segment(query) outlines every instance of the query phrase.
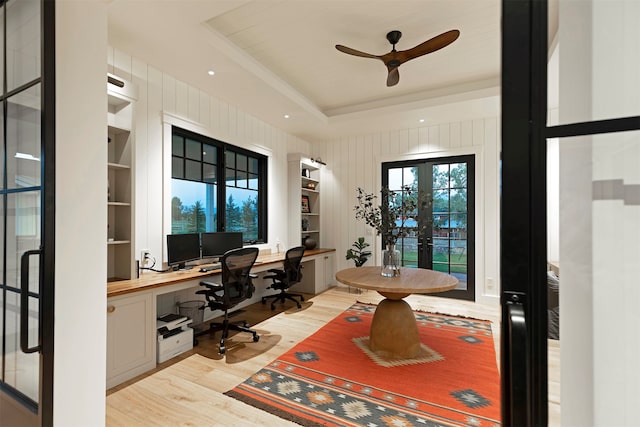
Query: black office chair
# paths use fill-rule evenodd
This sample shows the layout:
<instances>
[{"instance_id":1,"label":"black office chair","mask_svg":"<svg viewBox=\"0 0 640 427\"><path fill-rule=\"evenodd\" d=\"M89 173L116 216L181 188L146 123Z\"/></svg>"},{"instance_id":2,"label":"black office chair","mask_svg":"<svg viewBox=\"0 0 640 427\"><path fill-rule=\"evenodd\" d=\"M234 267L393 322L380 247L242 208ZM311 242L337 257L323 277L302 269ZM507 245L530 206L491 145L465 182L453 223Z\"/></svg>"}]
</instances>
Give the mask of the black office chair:
<instances>
[{"instance_id":1,"label":"black office chair","mask_svg":"<svg viewBox=\"0 0 640 427\"><path fill-rule=\"evenodd\" d=\"M218 331L222 331L220 342L219 353L223 355L226 351L225 343L229 330L252 333L254 343L260 340L256 331L250 329L245 320L230 322L228 318L229 310L241 302L250 298L255 290L252 279L258 276L249 273L258 255L258 248L252 247L231 250L225 253L221 259L222 275L222 284L205 281L200 282L200 285L208 288L195 293L205 295L210 310L224 310L224 319L222 323L211 322L209 328L198 333L197 336Z\"/></svg>"},{"instance_id":2,"label":"black office chair","mask_svg":"<svg viewBox=\"0 0 640 427\"><path fill-rule=\"evenodd\" d=\"M304 297L299 294L288 293L287 290L293 285L301 281L302 277L301 264L305 248L304 246L292 247L286 252L284 262L284 269L270 269L267 271L274 274L264 276L264 279L272 279L272 283L268 288L280 290L278 294L262 297L262 303L265 304L267 299L272 298L271 309L274 310L276 301L284 303L286 298L287 299L295 302L298 308L301 308L301 304L294 297L300 298L300 301L304 301Z\"/></svg>"}]
</instances>

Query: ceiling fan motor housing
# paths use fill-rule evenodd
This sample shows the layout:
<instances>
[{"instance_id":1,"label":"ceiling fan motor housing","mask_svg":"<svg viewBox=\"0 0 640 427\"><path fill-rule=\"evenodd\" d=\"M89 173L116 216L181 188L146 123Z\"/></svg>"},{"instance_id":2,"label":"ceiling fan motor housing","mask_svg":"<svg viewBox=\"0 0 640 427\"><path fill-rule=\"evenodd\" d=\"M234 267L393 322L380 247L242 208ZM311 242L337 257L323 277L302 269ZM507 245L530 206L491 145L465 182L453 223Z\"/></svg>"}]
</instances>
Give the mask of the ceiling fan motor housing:
<instances>
[{"instance_id":1,"label":"ceiling fan motor housing","mask_svg":"<svg viewBox=\"0 0 640 427\"><path fill-rule=\"evenodd\" d=\"M395 44L397 44L400 39L402 35L401 31L396 30L394 30L387 33L387 40L393 45L395 50Z\"/></svg>"}]
</instances>

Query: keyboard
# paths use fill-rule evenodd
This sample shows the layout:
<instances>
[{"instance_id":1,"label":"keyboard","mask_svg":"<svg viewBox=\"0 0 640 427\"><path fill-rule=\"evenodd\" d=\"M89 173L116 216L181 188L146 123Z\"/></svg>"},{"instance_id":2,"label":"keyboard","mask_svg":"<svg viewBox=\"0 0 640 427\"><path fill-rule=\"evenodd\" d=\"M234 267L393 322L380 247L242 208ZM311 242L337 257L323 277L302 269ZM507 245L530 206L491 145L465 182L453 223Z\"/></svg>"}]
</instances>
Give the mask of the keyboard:
<instances>
[{"instance_id":1,"label":"keyboard","mask_svg":"<svg viewBox=\"0 0 640 427\"><path fill-rule=\"evenodd\" d=\"M200 268L199 272L207 272L215 270L221 269L221 263L216 263L214 264L205 266L205 267Z\"/></svg>"}]
</instances>

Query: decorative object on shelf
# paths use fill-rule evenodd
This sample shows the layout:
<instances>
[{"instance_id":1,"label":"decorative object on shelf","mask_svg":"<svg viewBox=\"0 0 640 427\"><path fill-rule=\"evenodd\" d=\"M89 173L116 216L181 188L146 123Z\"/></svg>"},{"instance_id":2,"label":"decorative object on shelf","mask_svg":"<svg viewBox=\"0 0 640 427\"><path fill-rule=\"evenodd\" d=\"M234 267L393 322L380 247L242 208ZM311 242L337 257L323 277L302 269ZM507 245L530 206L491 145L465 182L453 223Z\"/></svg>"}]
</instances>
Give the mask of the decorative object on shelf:
<instances>
[{"instance_id":1,"label":"decorative object on shelf","mask_svg":"<svg viewBox=\"0 0 640 427\"><path fill-rule=\"evenodd\" d=\"M310 174L309 169L305 168L303 168L302 171L302 175L303 177L310 178Z\"/></svg>"},{"instance_id":2,"label":"decorative object on shelf","mask_svg":"<svg viewBox=\"0 0 640 427\"><path fill-rule=\"evenodd\" d=\"M302 238L302 243L305 248L309 250L313 249L317 246L317 242L316 241L313 237L309 236L306 236Z\"/></svg>"},{"instance_id":3,"label":"decorative object on shelf","mask_svg":"<svg viewBox=\"0 0 640 427\"><path fill-rule=\"evenodd\" d=\"M302 218L302 225L301 223L302 229L303 231L307 231L309 226L309 222L308 218Z\"/></svg>"},{"instance_id":4,"label":"decorative object on shelf","mask_svg":"<svg viewBox=\"0 0 640 427\"><path fill-rule=\"evenodd\" d=\"M416 220L420 209L427 207L432 198L423 192L409 186L403 186L397 191L393 191L386 187L381 188L381 203L377 204L378 196L373 193L367 193L361 188L357 188L357 204L354 208L356 220L361 220L376 230L376 234L382 236L383 252L383 266L381 274L388 277L400 275L401 257L395 246L397 241L406 237L420 237L426 228L426 224L421 224ZM409 220L417 226L406 226Z\"/></svg>"},{"instance_id":5,"label":"decorative object on shelf","mask_svg":"<svg viewBox=\"0 0 640 427\"><path fill-rule=\"evenodd\" d=\"M357 241L352 244L352 249L348 249L346 253L345 259L348 260L353 259L356 267L360 267L365 264L368 259L372 253L365 249L370 246L369 243L366 242L364 237L359 237Z\"/></svg>"},{"instance_id":6,"label":"decorative object on shelf","mask_svg":"<svg viewBox=\"0 0 640 427\"><path fill-rule=\"evenodd\" d=\"M301 198L301 212L304 213L309 213L311 212L310 208L310 204L309 197L305 195L302 195Z\"/></svg>"},{"instance_id":7,"label":"decorative object on shelf","mask_svg":"<svg viewBox=\"0 0 640 427\"><path fill-rule=\"evenodd\" d=\"M308 189L313 190L315 190L316 184L312 182L308 182L310 183L307 183L305 187Z\"/></svg>"}]
</instances>

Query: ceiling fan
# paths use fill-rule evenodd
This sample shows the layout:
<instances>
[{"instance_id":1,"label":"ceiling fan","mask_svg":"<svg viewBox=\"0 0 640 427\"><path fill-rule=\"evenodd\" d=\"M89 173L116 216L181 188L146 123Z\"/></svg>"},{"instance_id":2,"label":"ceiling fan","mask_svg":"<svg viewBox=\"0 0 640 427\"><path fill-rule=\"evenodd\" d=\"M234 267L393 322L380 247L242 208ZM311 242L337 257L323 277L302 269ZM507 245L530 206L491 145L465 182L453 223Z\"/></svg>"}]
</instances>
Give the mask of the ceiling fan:
<instances>
[{"instance_id":1,"label":"ceiling fan","mask_svg":"<svg viewBox=\"0 0 640 427\"><path fill-rule=\"evenodd\" d=\"M456 29L440 34L410 49L402 51L396 51L395 47L402 35L400 31L394 30L387 33L386 38L393 46L391 51L383 55L375 55L360 51L341 45L335 45L336 49L344 53L360 57L378 59L382 61L386 66L388 70L387 85L388 87L396 85L399 80L399 73L398 69L401 64L417 57L436 51L445 47L452 43L459 37L460 31Z\"/></svg>"}]
</instances>

